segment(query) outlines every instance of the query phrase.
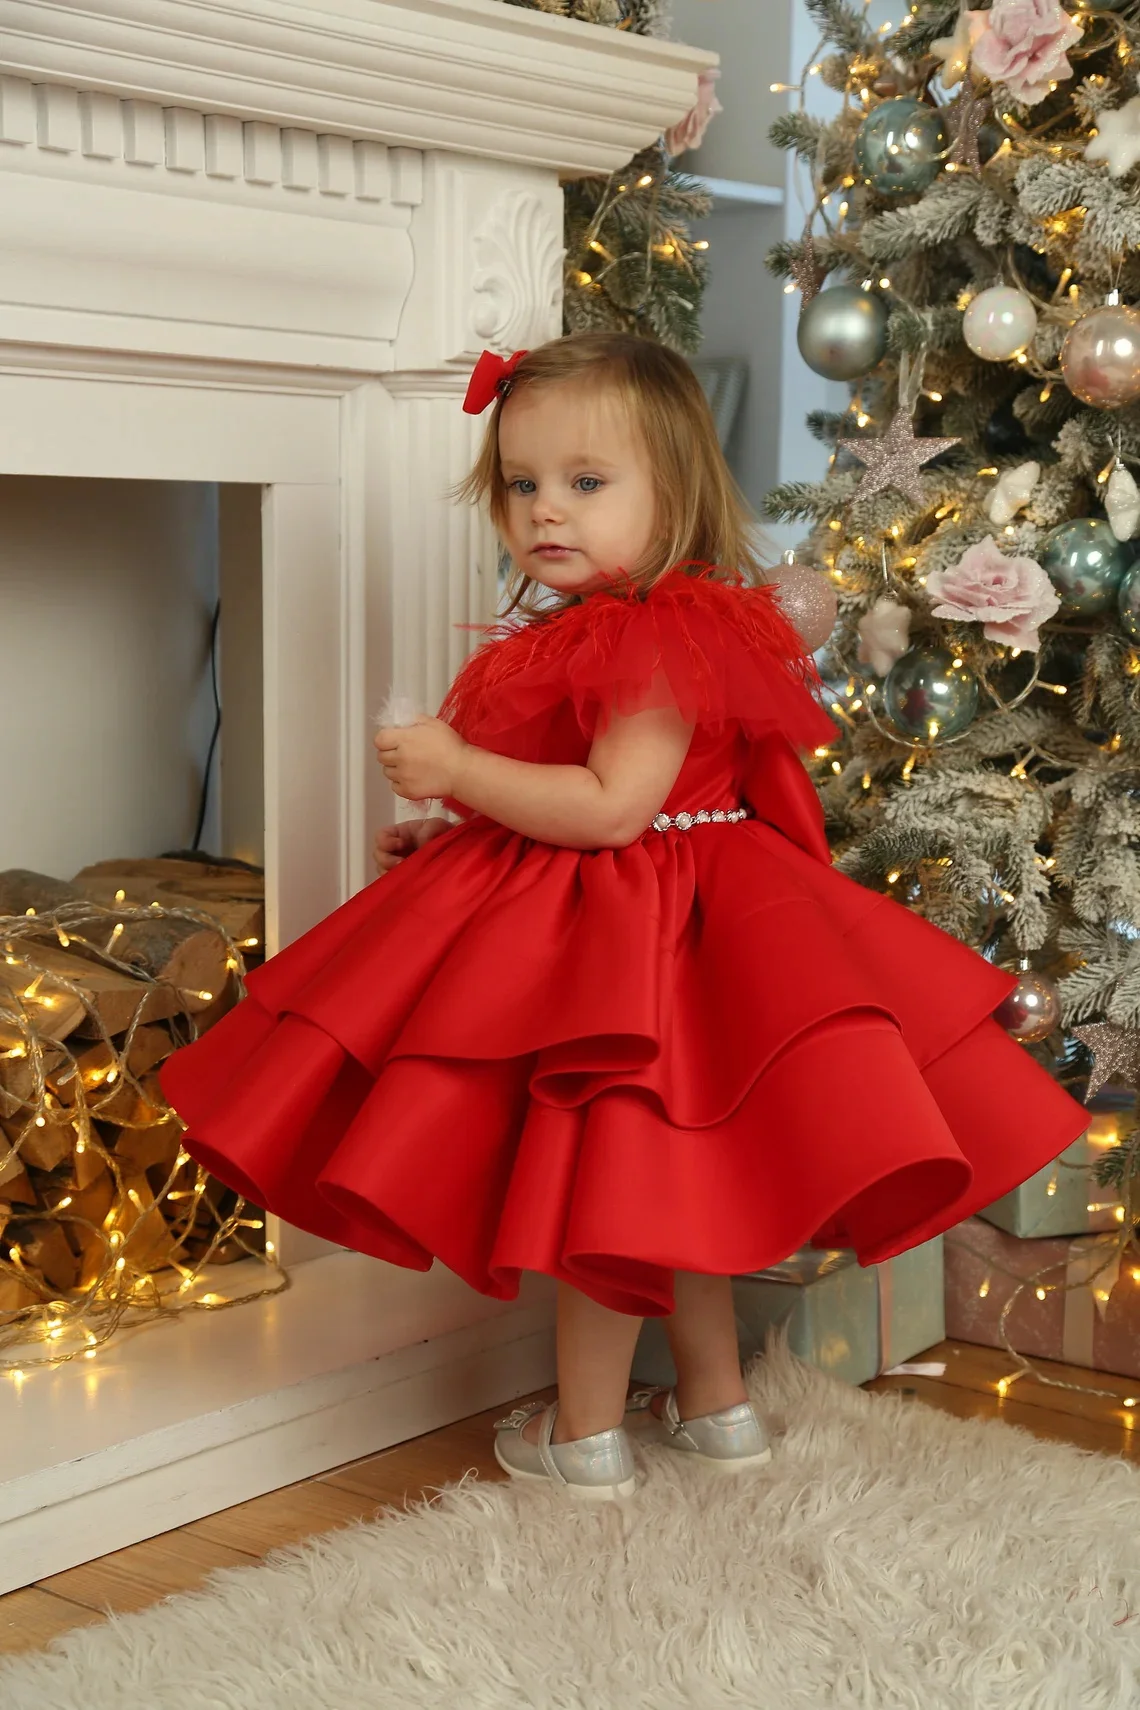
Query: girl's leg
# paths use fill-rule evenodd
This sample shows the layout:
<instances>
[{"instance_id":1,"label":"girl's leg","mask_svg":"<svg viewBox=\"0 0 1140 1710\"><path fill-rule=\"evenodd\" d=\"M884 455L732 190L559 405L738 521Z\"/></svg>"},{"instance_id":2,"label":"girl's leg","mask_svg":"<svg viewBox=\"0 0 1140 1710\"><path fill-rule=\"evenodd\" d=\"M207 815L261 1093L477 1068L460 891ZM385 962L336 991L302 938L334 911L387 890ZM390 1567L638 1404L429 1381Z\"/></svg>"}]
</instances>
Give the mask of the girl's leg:
<instances>
[{"instance_id":1,"label":"girl's leg","mask_svg":"<svg viewBox=\"0 0 1140 1710\"><path fill-rule=\"evenodd\" d=\"M678 1411L681 1419L695 1419L730 1407L747 1399L741 1366L730 1277L677 1272L675 1276L675 1312L663 1322L678 1374L676 1390Z\"/></svg>"},{"instance_id":2,"label":"girl's leg","mask_svg":"<svg viewBox=\"0 0 1140 1710\"><path fill-rule=\"evenodd\" d=\"M621 1425L624 1414L634 1349L643 1320L602 1306L569 1285L558 1283L557 1348L559 1408L552 1439L555 1443L574 1441ZM527 1424L522 1435L529 1440L537 1441L541 1415Z\"/></svg>"}]
</instances>

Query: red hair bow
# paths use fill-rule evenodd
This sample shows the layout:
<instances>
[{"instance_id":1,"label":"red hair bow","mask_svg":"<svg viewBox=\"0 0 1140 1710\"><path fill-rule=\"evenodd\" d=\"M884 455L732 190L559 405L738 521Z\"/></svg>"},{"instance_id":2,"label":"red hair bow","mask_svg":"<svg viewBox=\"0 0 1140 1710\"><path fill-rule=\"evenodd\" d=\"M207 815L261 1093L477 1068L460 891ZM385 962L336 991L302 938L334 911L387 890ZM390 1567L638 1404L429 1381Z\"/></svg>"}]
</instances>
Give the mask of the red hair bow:
<instances>
[{"instance_id":1,"label":"red hair bow","mask_svg":"<svg viewBox=\"0 0 1140 1710\"><path fill-rule=\"evenodd\" d=\"M511 379L518 364L528 351L517 351L507 360L493 352L485 350L480 357L471 376L463 406L464 412L472 414L480 414L499 397L505 397L511 389Z\"/></svg>"}]
</instances>

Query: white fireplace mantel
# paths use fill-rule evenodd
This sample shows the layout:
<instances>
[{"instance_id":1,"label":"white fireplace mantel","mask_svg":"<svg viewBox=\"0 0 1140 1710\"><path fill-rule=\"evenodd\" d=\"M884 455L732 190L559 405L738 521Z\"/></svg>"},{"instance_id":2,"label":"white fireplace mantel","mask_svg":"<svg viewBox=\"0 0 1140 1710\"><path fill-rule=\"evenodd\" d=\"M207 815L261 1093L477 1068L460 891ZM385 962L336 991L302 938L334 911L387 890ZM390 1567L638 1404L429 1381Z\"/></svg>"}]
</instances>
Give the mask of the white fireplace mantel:
<instances>
[{"instance_id":1,"label":"white fireplace mantel","mask_svg":"<svg viewBox=\"0 0 1140 1710\"><path fill-rule=\"evenodd\" d=\"M367 881L370 832L394 812L371 751L371 716L391 685L434 707L495 601L497 548L485 522L446 498L470 466L483 425L459 409L468 372L484 345L508 352L560 333L563 262L561 175L614 170L689 109L709 54L482 0L0 0L0 475L221 483L260 490L259 586L262 632L241 656L265 739L257 794L263 796L270 949L293 939ZM0 1381L0 1439L25 1445L19 1476L0 1484L0 1592L551 1381L550 1290L537 1287L517 1309L479 1299L446 1272L417 1278L270 1222L294 1282L288 1297L226 1314L225 1384L213 1370L209 1321L132 1334L88 1362ZM152 1362L178 1355L191 1363L175 1387L152 1383ZM62 611L58 630L69 643L86 633L82 611ZM329 1340L323 1328L334 1305L353 1334ZM56 756L83 776L82 732L74 756Z\"/></svg>"},{"instance_id":2,"label":"white fireplace mantel","mask_svg":"<svg viewBox=\"0 0 1140 1710\"><path fill-rule=\"evenodd\" d=\"M167 107L186 104L279 126L334 131L349 136L552 167L565 174L615 169L692 106L695 71L716 56L486 0L334 0L319 6L284 0L88 0L2 0L3 58L13 73L36 83L61 83Z\"/></svg>"}]
</instances>

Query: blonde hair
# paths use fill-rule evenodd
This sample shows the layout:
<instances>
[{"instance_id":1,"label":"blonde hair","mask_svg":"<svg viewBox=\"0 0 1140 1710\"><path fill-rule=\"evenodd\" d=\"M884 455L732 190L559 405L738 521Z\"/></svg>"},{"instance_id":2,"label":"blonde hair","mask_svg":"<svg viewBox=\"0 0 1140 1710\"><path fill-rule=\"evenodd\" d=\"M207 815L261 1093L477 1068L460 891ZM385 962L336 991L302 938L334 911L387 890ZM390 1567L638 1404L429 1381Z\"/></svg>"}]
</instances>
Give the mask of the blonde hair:
<instances>
[{"instance_id":1,"label":"blonde hair","mask_svg":"<svg viewBox=\"0 0 1140 1710\"><path fill-rule=\"evenodd\" d=\"M656 493L656 541L642 564L625 567L631 582L646 589L671 567L710 566L753 584L765 580L750 532L750 511L725 462L707 398L692 368L676 353L652 340L624 333L596 332L570 334L529 351L513 372L511 390L589 380L606 387L622 402L643 438L651 463ZM486 503L493 523L503 535L508 491L502 476L499 452L499 425L505 398L495 401L479 455L468 477L456 488L456 496L472 503ZM552 611L548 594L538 609L535 581L513 565L508 580L509 610L536 616Z\"/></svg>"}]
</instances>

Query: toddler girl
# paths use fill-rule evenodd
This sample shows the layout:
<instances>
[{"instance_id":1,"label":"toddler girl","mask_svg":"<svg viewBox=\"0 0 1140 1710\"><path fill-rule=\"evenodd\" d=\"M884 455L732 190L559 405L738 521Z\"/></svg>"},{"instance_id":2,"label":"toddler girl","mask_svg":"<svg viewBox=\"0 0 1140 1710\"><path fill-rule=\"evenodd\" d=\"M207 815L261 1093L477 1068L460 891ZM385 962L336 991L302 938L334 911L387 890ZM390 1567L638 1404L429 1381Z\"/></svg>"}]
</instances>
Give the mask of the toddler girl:
<instances>
[{"instance_id":1,"label":"toddler girl","mask_svg":"<svg viewBox=\"0 0 1140 1710\"><path fill-rule=\"evenodd\" d=\"M164 1089L189 1126L185 1147L226 1183L302 1228L400 1265L427 1269L436 1256L479 1291L513 1299L523 1269L558 1280L558 1403L519 1410L497 1428L496 1455L511 1475L546 1479L587 1498L629 1494L635 1473L623 1419L635 1340L644 1315L664 1315L679 1382L652 1403L660 1437L710 1469L760 1465L770 1451L741 1379L730 1278L777 1262L806 1242L853 1247L864 1264L883 1260L935 1235L1028 1178L1083 1131L1088 1117L991 1019L1015 980L913 914L832 870L817 796L796 753L829 742L835 730L813 696L814 667L761 575L701 387L682 359L645 339L590 333L510 358L481 357L464 407L494 410L465 495L487 503L514 565L513 621L493 633L460 671L439 716L377 733L378 758L397 797L444 800L460 820L422 819L380 832L375 855L384 876L251 976L246 1001L165 1067Z\"/></svg>"}]
</instances>

